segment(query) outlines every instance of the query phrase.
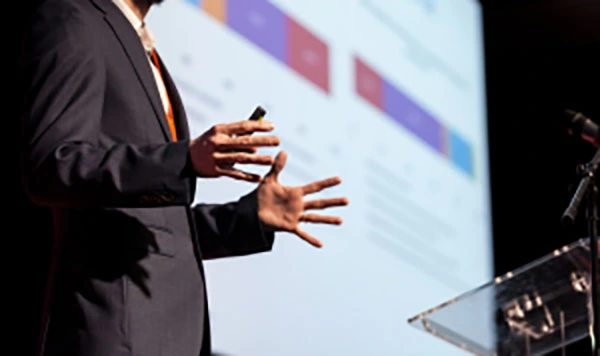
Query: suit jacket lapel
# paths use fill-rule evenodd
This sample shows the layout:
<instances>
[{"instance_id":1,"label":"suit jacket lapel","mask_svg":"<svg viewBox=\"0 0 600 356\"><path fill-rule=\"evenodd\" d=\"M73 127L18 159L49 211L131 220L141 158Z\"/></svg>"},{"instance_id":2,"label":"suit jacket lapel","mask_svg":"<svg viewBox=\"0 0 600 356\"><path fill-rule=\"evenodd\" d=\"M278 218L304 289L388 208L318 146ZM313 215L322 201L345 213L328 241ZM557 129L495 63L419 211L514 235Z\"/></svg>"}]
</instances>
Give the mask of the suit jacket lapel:
<instances>
[{"instance_id":1,"label":"suit jacket lapel","mask_svg":"<svg viewBox=\"0 0 600 356\"><path fill-rule=\"evenodd\" d=\"M127 19L116 6L109 0L93 0L105 13L105 18L123 47L138 77L144 88L145 92L149 99L166 139L172 141L164 110L148 58L138 35Z\"/></svg>"},{"instance_id":2,"label":"suit jacket lapel","mask_svg":"<svg viewBox=\"0 0 600 356\"><path fill-rule=\"evenodd\" d=\"M175 121L178 138L181 140L190 140L190 132L184 106L175 84L171 76L158 53L156 53L162 70L163 78L170 99ZM195 195L196 187L196 179L189 179L188 183L192 200Z\"/></svg>"},{"instance_id":3,"label":"suit jacket lapel","mask_svg":"<svg viewBox=\"0 0 600 356\"><path fill-rule=\"evenodd\" d=\"M183 103L175 84L172 78L162 60L160 56L157 54L162 71L163 76L163 80L169 96L174 115L177 132L179 139L189 139L190 135L189 128L185 111Z\"/></svg>"}]
</instances>

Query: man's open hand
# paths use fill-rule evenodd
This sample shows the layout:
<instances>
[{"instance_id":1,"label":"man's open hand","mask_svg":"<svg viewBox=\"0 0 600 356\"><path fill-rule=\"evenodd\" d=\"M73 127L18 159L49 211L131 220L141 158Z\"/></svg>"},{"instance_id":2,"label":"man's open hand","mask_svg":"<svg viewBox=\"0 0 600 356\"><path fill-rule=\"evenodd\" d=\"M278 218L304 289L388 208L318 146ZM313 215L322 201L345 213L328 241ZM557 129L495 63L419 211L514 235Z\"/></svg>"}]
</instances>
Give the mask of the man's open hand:
<instances>
[{"instance_id":1,"label":"man's open hand","mask_svg":"<svg viewBox=\"0 0 600 356\"><path fill-rule=\"evenodd\" d=\"M344 197L312 200L305 201L304 196L318 192L341 183L340 177L334 177L318 181L299 187L290 187L281 185L278 181L278 176L285 165L287 155L281 151L277 156L271 170L263 179L257 190L258 208L258 217L266 227L274 231L284 231L292 233L316 247L321 247L322 243L299 227L300 222L340 225L342 221L341 217L315 214L305 214L306 210L323 209L336 206L344 206L348 204L348 199Z\"/></svg>"},{"instance_id":2,"label":"man's open hand","mask_svg":"<svg viewBox=\"0 0 600 356\"><path fill-rule=\"evenodd\" d=\"M203 134L190 142L190 154L193 168L197 176L206 178L226 176L237 179L253 182L261 181L260 175L249 173L233 168L234 164L247 164L272 165L274 161L272 156L256 154L257 148L278 146L280 142L279 138L275 136L251 136L255 132L267 132L272 131L274 127L272 123L264 121L255 121L245 120L237 123L215 125Z\"/></svg>"}]
</instances>

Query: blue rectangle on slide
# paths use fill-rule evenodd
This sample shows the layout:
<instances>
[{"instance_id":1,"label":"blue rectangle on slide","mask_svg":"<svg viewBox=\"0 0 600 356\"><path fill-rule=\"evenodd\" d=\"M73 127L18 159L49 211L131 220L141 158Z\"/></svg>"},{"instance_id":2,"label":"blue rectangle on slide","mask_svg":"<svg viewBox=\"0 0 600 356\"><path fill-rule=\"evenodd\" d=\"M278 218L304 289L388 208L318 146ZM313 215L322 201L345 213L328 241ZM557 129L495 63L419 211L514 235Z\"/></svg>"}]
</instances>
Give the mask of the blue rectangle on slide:
<instances>
[{"instance_id":1,"label":"blue rectangle on slide","mask_svg":"<svg viewBox=\"0 0 600 356\"><path fill-rule=\"evenodd\" d=\"M452 162L462 170L471 175L473 174L473 163L472 150L468 142L465 140L455 132L449 131L449 143L450 155Z\"/></svg>"},{"instance_id":2,"label":"blue rectangle on slide","mask_svg":"<svg viewBox=\"0 0 600 356\"><path fill-rule=\"evenodd\" d=\"M184 0L188 3L195 6L195 7L200 8L202 4L202 0Z\"/></svg>"},{"instance_id":3,"label":"blue rectangle on slide","mask_svg":"<svg viewBox=\"0 0 600 356\"><path fill-rule=\"evenodd\" d=\"M279 60L286 63L286 35L287 37L286 15L279 9L267 1L263 0L228 0L227 5L226 18L226 22L229 27Z\"/></svg>"}]
</instances>

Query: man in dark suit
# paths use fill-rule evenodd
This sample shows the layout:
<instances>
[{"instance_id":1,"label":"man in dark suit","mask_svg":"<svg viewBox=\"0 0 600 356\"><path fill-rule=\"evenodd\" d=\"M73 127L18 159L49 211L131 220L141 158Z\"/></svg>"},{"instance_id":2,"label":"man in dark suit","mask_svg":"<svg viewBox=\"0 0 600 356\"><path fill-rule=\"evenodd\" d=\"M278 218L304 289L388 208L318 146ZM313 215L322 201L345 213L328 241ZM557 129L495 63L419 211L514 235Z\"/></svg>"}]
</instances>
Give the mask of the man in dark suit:
<instances>
[{"instance_id":1,"label":"man in dark suit","mask_svg":"<svg viewBox=\"0 0 600 356\"><path fill-rule=\"evenodd\" d=\"M335 177L297 187L282 186L276 178L286 162L285 152L273 157L257 154L258 147L279 145L276 136L246 134L272 131L273 125L267 122L244 121L214 126L199 137L190 140L184 109L174 84L154 48L151 34L142 21L154 0L47 0L34 12L23 63L24 105L22 146L24 183L30 198L38 204L51 208L54 222L54 245L43 324L44 331L40 345L45 355L76 356L194 356L211 354L210 333L202 259L244 255L271 250L276 231L290 231L318 248L322 243L298 227L300 222L341 224L339 217L304 213L310 209L320 209L348 204L345 198L304 200L304 196L340 184L340 179ZM222 205L199 205L192 207L196 179L225 176L259 183L256 189L236 202ZM260 164L273 166L270 172L263 178L237 169L234 164Z\"/></svg>"}]
</instances>

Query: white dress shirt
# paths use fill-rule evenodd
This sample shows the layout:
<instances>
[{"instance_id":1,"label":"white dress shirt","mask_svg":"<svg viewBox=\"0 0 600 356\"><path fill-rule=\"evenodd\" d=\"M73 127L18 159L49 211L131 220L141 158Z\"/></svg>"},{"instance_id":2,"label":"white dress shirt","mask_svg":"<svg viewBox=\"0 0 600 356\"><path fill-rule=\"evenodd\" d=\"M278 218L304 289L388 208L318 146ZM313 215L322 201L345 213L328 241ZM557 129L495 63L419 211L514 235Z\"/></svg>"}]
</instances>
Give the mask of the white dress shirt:
<instances>
[{"instance_id":1,"label":"white dress shirt","mask_svg":"<svg viewBox=\"0 0 600 356\"><path fill-rule=\"evenodd\" d=\"M160 73L151 59L151 53L155 46L156 40L144 22L140 20L131 8L122 0L112 0L119 8L132 25L138 34L145 49L148 55L147 57L153 72L155 80L166 115L168 113L170 105L166 88Z\"/></svg>"}]
</instances>

